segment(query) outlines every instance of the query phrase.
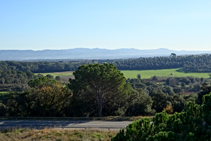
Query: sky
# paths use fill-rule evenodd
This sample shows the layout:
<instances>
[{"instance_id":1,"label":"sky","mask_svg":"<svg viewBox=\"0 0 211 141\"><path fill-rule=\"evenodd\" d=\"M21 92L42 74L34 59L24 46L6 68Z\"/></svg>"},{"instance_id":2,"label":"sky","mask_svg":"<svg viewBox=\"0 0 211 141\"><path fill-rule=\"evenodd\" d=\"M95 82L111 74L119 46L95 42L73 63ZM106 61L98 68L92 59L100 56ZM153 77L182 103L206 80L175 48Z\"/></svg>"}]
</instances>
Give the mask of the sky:
<instances>
[{"instance_id":1,"label":"sky","mask_svg":"<svg viewBox=\"0 0 211 141\"><path fill-rule=\"evenodd\" d=\"M86 48L94 48L115 49L124 48L147 49L151 49L166 48L174 50L211 50L211 0L60 0L0 0L0 50L10 50L14 49L23 50L37 50L52 49L56 50L63 49L68 49L81 47Z\"/></svg>"}]
</instances>

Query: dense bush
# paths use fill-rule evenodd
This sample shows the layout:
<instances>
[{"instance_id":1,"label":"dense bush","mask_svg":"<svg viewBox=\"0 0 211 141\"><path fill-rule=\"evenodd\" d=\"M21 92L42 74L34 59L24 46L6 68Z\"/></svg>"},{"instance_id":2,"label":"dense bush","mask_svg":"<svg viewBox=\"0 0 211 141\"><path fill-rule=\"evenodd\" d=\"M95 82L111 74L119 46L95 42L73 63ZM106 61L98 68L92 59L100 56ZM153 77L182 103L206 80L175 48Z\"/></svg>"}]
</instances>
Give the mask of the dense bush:
<instances>
[{"instance_id":1,"label":"dense bush","mask_svg":"<svg viewBox=\"0 0 211 141\"><path fill-rule=\"evenodd\" d=\"M174 113L174 114L170 116L165 112L157 113L155 117L153 119L145 118L134 122L130 124L124 129L120 130L120 131L113 139L112 137L112 141L133 141L131 140L139 141L172 140L179 141L183 140L187 141L191 140L194 141L203 140L203 141L211 139L211 132L210 128L211 124L211 93L209 94L204 96L203 99L203 103L201 106L196 104L192 102L188 102L184 110L180 113Z\"/></svg>"}]
</instances>

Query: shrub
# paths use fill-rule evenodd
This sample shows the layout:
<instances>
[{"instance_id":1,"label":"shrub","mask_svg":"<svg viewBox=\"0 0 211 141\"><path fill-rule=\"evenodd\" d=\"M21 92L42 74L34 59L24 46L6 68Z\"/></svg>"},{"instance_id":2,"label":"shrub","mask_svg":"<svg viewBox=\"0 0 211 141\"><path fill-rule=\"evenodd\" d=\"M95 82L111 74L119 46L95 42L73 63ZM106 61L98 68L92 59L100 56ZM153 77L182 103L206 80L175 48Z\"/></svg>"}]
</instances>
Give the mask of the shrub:
<instances>
[{"instance_id":1,"label":"shrub","mask_svg":"<svg viewBox=\"0 0 211 141\"><path fill-rule=\"evenodd\" d=\"M211 92L209 95L205 95L203 98L203 104L202 106L198 105L193 102L188 102L186 106L182 112L180 113L175 113L171 116L170 116L164 111L160 113L156 114L156 115L152 120L148 118L145 118L138 121L136 121L127 126L126 129L122 129L116 136L112 138L112 141L128 141L132 140L141 141L154 141L164 140L168 141L172 140L179 141L183 140L186 141L193 140L191 141L206 140L210 140L211 138L211 132L210 128L211 124Z\"/></svg>"},{"instance_id":2,"label":"shrub","mask_svg":"<svg viewBox=\"0 0 211 141\"><path fill-rule=\"evenodd\" d=\"M173 108L171 104L168 104L163 110L169 114L173 113Z\"/></svg>"},{"instance_id":3,"label":"shrub","mask_svg":"<svg viewBox=\"0 0 211 141\"><path fill-rule=\"evenodd\" d=\"M157 76L156 75L152 77L152 80L158 80Z\"/></svg>"}]
</instances>

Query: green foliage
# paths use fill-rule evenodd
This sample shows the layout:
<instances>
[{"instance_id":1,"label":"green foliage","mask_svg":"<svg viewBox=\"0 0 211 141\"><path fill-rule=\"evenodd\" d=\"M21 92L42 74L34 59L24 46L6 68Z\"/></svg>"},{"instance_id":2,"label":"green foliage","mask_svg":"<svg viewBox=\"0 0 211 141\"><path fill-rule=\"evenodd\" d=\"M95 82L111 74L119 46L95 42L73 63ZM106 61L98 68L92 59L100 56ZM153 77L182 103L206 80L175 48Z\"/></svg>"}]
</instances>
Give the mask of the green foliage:
<instances>
[{"instance_id":1,"label":"green foliage","mask_svg":"<svg viewBox=\"0 0 211 141\"><path fill-rule=\"evenodd\" d=\"M18 116L22 117L31 116L60 116L71 116L70 111L70 102L72 97L72 93L71 92L67 87L62 87L64 86L58 84L53 86L48 86L42 85L44 86L34 89L36 88L31 88L24 92L10 92L1 96L0 97L1 101L0 102L0 116Z\"/></svg>"},{"instance_id":2,"label":"green foliage","mask_svg":"<svg viewBox=\"0 0 211 141\"><path fill-rule=\"evenodd\" d=\"M182 111L184 107L186 102L182 95L183 94L183 90L179 87L178 86L173 88L174 87L168 86L163 86L159 84L157 84L153 82L145 81L138 79L128 79L127 82L130 82L135 90L141 89L141 94L144 94L140 97L144 97L142 98L143 100L147 97L145 96L150 96L152 100L152 108L147 108L150 109L154 109L157 111L155 112L160 112L170 103L174 110L173 112L180 112ZM132 103L135 104L130 106L129 107L127 110L126 115L132 115L132 112L134 115L138 115L137 113L147 114L148 112L139 112L143 109L138 107L146 107L140 103L145 103L145 105L151 105L150 99L149 101L148 99L149 103L141 101L136 103ZM139 97L135 98L138 100L139 98ZM149 112L149 113L153 113L151 112ZM137 108L137 112L136 110Z\"/></svg>"},{"instance_id":3,"label":"green foliage","mask_svg":"<svg viewBox=\"0 0 211 141\"><path fill-rule=\"evenodd\" d=\"M59 83L58 81L51 79L47 77L39 77L39 78L32 80L31 79L28 83L29 86L33 88L37 88L45 86L52 86Z\"/></svg>"},{"instance_id":4,"label":"green foliage","mask_svg":"<svg viewBox=\"0 0 211 141\"><path fill-rule=\"evenodd\" d=\"M34 73L58 72L67 71L73 71L77 70L78 67L84 64L92 63L93 61L87 61L82 60L78 61L73 60L75 61L66 61L62 62L54 61L49 61L31 62L20 62L10 61L0 61L0 67L2 71L6 71L10 69L12 70L19 71L25 71L29 70Z\"/></svg>"},{"instance_id":5,"label":"green foliage","mask_svg":"<svg viewBox=\"0 0 211 141\"><path fill-rule=\"evenodd\" d=\"M100 115L107 116L138 116L153 115L157 112L161 112L168 105L172 105L173 112L181 112L184 108L186 101L196 101L196 96L191 96L183 97L182 95L183 91L179 85L182 83L189 84L200 84L207 81L207 79L202 79L191 77L174 77L167 79L166 83L171 83L171 81L175 83L176 87L166 86L157 83L153 81L150 82L146 80L136 78L136 79L126 79L124 76L113 64L93 64L81 66L74 74L76 79L70 79L69 88L61 86L61 84L55 80L40 75L39 79L31 71L21 72L10 70L6 72L1 71L2 83L7 83L8 80L2 78L9 78L5 76L14 76L14 78L26 78L25 82L29 81L29 87L27 90L27 83L24 89L25 91L20 93L12 92L8 93L11 95L2 94L0 98L0 115L9 116L28 116L26 115L41 116L57 115L64 116L100 116ZM210 86L207 82L202 85L202 92L199 93L198 98L199 102L203 95L210 92ZM132 90L129 83L132 83ZM35 80L28 81L33 78ZM73 95L72 95L71 90L73 91ZM21 82L22 80L16 80ZM209 117L208 113L207 117Z\"/></svg>"},{"instance_id":6,"label":"green foliage","mask_svg":"<svg viewBox=\"0 0 211 141\"><path fill-rule=\"evenodd\" d=\"M158 133L153 136L152 136L147 139L149 141L165 141L163 140L168 141L174 141L178 139L178 137L174 132L170 131L171 132L162 131Z\"/></svg>"},{"instance_id":7,"label":"green foliage","mask_svg":"<svg viewBox=\"0 0 211 141\"><path fill-rule=\"evenodd\" d=\"M121 70L142 70L161 69L167 69L178 68L182 68L183 71L188 72L210 72L211 65L210 61L211 57L211 55L205 54L207 55L199 55L196 57L195 55L183 56L168 57L156 57L150 58L152 57L146 58L130 59L118 60L114 62L114 66L115 65Z\"/></svg>"},{"instance_id":8,"label":"green foliage","mask_svg":"<svg viewBox=\"0 0 211 141\"><path fill-rule=\"evenodd\" d=\"M209 72L210 74L211 62L210 64L211 55L205 54L207 55L199 55L177 56L173 53L172 57L151 57L132 59L127 59L105 60L73 60L55 61L51 61L29 62L23 62L5 61L1 61L0 63L0 67L2 71L5 71L11 69L11 70L20 71L25 71L29 70L34 73L58 72L67 71L75 71L82 65L87 65L93 63L98 63L102 64L106 62L113 63L118 69L119 70L144 70L161 69L165 69L182 68L183 71L188 72ZM137 72L133 78L136 78L138 73ZM170 73L174 73L175 72L171 72L165 75L170 75ZM142 78L144 78L142 72ZM151 74L150 77L152 76Z\"/></svg>"},{"instance_id":9,"label":"green foliage","mask_svg":"<svg viewBox=\"0 0 211 141\"><path fill-rule=\"evenodd\" d=\"M152 77L152 80L158 80L157 76L156 75Z\"/></svg>"},{"instance_id":10,"label":"green foliage","mask_svg":"<svg viewBox=\"0 0 211 141\"><path fill-rule=\"evenodd\" d=\"M210 94L211 96L211 92L209 95L205 95L203 98L202 111L203 109L204 114L204 118L207 124L210 125L211 125L211 98Z\"/></svg>"},{"instance_id":11,"label":"green foliage","mask_svg":"<svg viewBox=\"0 0 211 141\"><path fill-rule=\"evenodd\" d=\"M201 89L202 91L198 94L198 98L197 102L198 104L202 104L203 96L211 92L211 88L210 84L209 84L205 82L205 83L202 84Z\"/></svg>"},{"instance_id":12,"label":"green foliage","mask_svg":"<svg viewBox=\"0 0 211 141\"><path fill-rule=\"evenodd\" d=\"M153 102L152 108L156 110L157 112L161 112L167 105L168 100L167 102L168 96L168 95L164 93L160 90L154 90L151 95Z\"/></svg>"},{"instance_id":13,"label":"green foliage","mask_svg":"<svg viewBox=\"0 0 211 141\"><path fill-rule=\"evenodd\" d=\"M113 64L109 64L105 63L103 65L99 64L94 64L84 65L78 68L79 69L72 74L76 77L75 78L74 80L70 79L70 81L69 88L73 90L73 92L76 97L76 98L81 96L79 95L83 95L83 97L87 97L92 100L94 98L96 101L96 107L98 107L98 116L102 116L103 108L107 105L105 104L117 98L120 99L130 92L131 88L129 83L126 83L126 79L123 74L119 71L117 69Z\"/></svg>"},{"instance_id":14,"label":"green foliage","mask_svg":"<svg viewBox=\"0 0 211 141\"><path fill-rule=\"evenodd\" d=\"M34 79L38 77L35 75L30 71L26 71L26 72L11 70L10 69L6 71L1 71L0 74L0 91L7 91L11 90L16 91L22 91L26 89L27 87L27 83L32 79Z\"/></svg>"},{"instance_id":15,"label":"green foliage","mask_svg":"<svg viewBox=\"0 0 211 141\"><path fill-rule=\"evenodd\" d=\"M61 79L61 77L60 76L56 76L55 79L55 80L60 81Z\"/></svg>"},{"instance_id":16,"label":"green foliage","mask_svg":"<svg viewBox=\"0 0 211 141\"><path fill-rule=\"evenodd\" d=\"M141 75L139 73L137 76L138 79L141 79Z\"/></svg>"},{"instance_id":17,"label":"green foliage","mask_svg":"<svg viewBox=\"0 0 211 141\"><path fill-rule=\"evenodd\" d=\"M150 115L154 115L155 112L156 111L151 109L153 101L152 100L150 96L146 94L144 94L143 90L139 88L140 89L132 90L132 91L130 95L126 101L128 103L124 104L127 106L127 109L125 113L126 116L138 116L142 115L143 116ZM129 105L126 105L127 104Z\"/></svg>"},{"instance_id":18,"label":"green foliage","mask_svg":"<svg viewBox=\"0 0 211 141\"><path fill-rule=\"evenodd\" d=\"M126 129L122 129L113 139L112 137L112 141L123 141L134 140L138 141L140 140L151 141L158 140L156 141L163 140L171 140L180 141L182 140L187 141L191 140L195 141L202 140L210 140L211 136L210 126L211 126L211 92L209 95L205 95L203 99L203 105L201 106L196 104L192 102L188 102L183 112L179 113L174 113L173 115L169 116L167 113L163 112L156 114L156 115L152 120L150 119L142 119L138 121L136 121L127 126Z\"/></svg>"},{"instance_id":19,"label":"green foliage","mask_svg":"<svg viewBox=\"0 0 211 141\"><path fill-rule=\"evenodd\" d=\"M45 77L52 79L54 79L53 75L47 74Z\"/></svg>"},{"instance_id":20,"label":"green foliage","mask_svg":"<svg viewBox=\"0 0 211 141\"><path fill-rule=\"evenodd\" d=\"M211 80L211 73L209 73L209 77Z\"/></svg>"},{"instance_id":21,"label":"green foliage","mask_svg":"<svg viewBox=\"0 0 211 141\"><path fill-rule=\"evenodd\" d=\"M117 137L112 138L112 141L127 141L132 140L137 141L141 141L147 138L149 134L153 134L154 130L153 130L154 128L152 124L151 123L151 119L145 118L144 119L137 121L133 122L133 123L128 125L126 128L126 133L124 129L120 130L120 132L115 136Z\"/></svg>"},{"instance_id":22,"label":"green foliage","mask_svg":"<svg viewBox=\"0 0 211 141\"><path fill-rule=\"evenodd\" d=\"M191 101L195 103L196 103L197 99L198 99L198 95L197 94L193 94L193 93L187 96L184 96L184 99L187 101Z\"/></svg>"}]
</instances>

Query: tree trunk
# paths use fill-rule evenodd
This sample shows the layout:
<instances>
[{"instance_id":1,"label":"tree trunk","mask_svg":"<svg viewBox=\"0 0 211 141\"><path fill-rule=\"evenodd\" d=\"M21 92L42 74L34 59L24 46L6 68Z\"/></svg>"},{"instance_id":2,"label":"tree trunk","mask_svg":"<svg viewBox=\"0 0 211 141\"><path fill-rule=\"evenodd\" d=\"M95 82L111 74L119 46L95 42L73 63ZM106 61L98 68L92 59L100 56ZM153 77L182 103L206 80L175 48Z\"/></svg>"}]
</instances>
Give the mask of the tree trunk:
<instances>
[{"instance_id":1,"label":"tree trunk","mask_svg":"<svg viewBox=\"0 0 211 141\"><path fill-rule=\"evenodd\" d=\"M98 116L101 117L102 115L102 105L99 105L98 112Z\"/></svg>"},{"instance_id":2,"label":"tree trunk","mask_svg":"<svg viewBox=\"0 0 211 141\"><path fill-rule=\"evenodd\" d=\"M98 116L101 117L102 115L102 97L97 97L98 111Z\"/></svg>"}]
</instances>

